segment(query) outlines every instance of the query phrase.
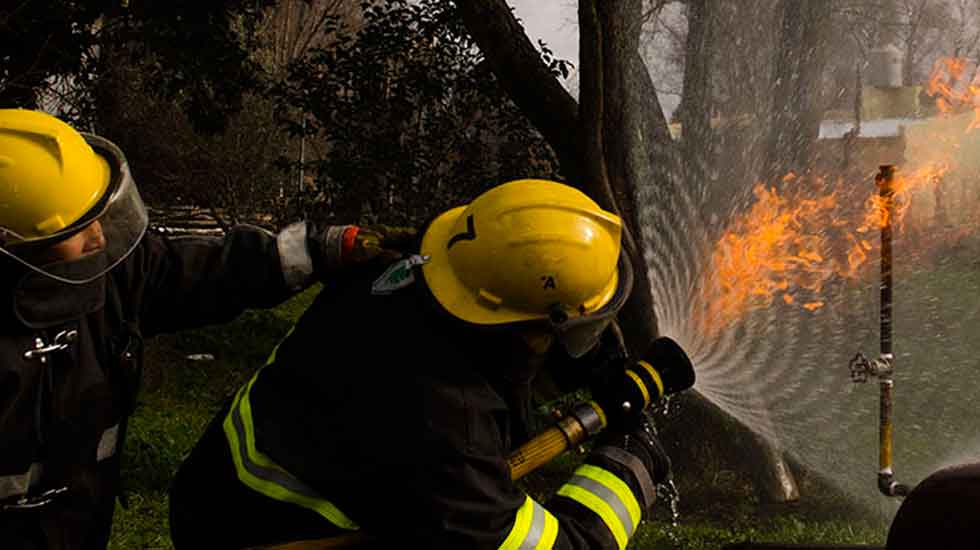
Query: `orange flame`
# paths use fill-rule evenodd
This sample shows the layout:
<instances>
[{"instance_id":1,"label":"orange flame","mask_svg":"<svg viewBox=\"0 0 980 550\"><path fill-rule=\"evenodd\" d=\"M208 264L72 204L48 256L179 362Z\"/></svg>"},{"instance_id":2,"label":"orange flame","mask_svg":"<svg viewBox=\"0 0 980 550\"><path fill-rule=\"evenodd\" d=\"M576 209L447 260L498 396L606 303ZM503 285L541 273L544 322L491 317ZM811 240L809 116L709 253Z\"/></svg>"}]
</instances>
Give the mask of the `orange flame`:
<instances>
[{"instance_id":1,"label":"orange flame","mask_svg":"<svg viewBox=\"0 0 980 550\"><path fill-rule=\"evenodd\" d=\"M791 305L796 302L795 294L801 290L819 292L825 282L840 270L840 266L827 259L828 235L819 229L824 226L837 204L837 196L835 192L815 199L792 200L786 196L781 196L775 189L759 184L754 190L756 201L749 212L734 223L721 237L712 255L712 276L717 284L717 294L704 302L708 305L707 318L725 325L739 318L748 310L771 305L775 297L781 295L784 302ZM816 302L808 301L804 307L811 306Z\"/></svg>"},{"instance_id":2,"label":"orange flame","mask_svg":"<svg viewBox=\"0 0 980 550\"><path fill-rule=\"evenodd\" d=\"M915 150L918 163L897 170L891 182L892 195L887 199L881 196L868 179L860 182L828 181L791 172L781 178L776 187L759 184L754 188L755 202L747 212L734 220L718 240L711 256L706 283L699 286L697 317L702 328L711 334L741 319L751 311L772 306L781 298L780 307L801 308L810 312L817 312L827 304L821 294L827 284L863 277L871 271L869 259L877 256L873 250L880 245L878 230L889 224L897 234L918 230L935 244L962 237L977 227L949 232L923 231L915 225L925 222L907 216L913 203L920 198L932 198L938 208L939 185L946 174L959 169L957 163L972 158L967 147L980 147L980 140L970 146L965 134L980 126L980 87L968 72L970 65L965 59L945 58L936 62L926 87L944 116L973 111L974 117L964 132L949 129L963 127L956 124L946 125L947 130L929 131L920 138L925 145ZM854 189L867 189L865 198L854 197ZM933 198L922 192L934 190ZM926 126L938 130L942 125Z\"/></svg>"},{"instance_id":3,"label":"orange flame","mask_svg":"<svg viewBox=\"0 0 980 550\"><path fill-rule=\"evenodd\" d=\"M980 126L980 87L976 82L975 75L970 77L968 82L964 80L968 66L968 60L960 58L941 58L934 65L926 87L927 94L931 97L935 97L937 107L942 114L950 115L972 108L975 114L974 120L967 128L968 132Z\"/></svg>"},{"instance_id":4,"label":"orange flame","mask_svg":"<svg viewBox=\"0 0 980 550\"><path fill-rule=\"evenodd\" d=\"M866 234L889 223L894 226L901 223L916 191L939 182L946 167L934 165L917 169L905 174L897 172L891 184L893 191L890 205L868 184L870 194L862 207L848 212L845 201L839 199L846 186L842 180L830 186L822 179L813 180L786 176L782 182L802 184L782 192L758 183L753 190L756 200L750 210L732 223L718 241L712 254L710 276L714 284L702 286L700 303L704 306L702 327L712 333L740 319L750 311L771 306L778 297L787 305L815 312L827 304L819 295L825 285L834 280L854 279L863 275L871 251L877 244L876 235Z\"/></svg>"}]
</instances>

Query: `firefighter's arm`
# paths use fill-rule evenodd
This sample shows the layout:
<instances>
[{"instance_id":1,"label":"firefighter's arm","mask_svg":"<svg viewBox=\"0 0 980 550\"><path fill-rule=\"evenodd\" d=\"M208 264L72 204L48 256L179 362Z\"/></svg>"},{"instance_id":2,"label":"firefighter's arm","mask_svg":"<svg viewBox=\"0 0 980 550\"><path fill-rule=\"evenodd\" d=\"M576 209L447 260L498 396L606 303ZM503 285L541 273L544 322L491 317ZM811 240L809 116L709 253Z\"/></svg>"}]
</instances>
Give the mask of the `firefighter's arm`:
<instances>
[{"instance_id":1,"label":"firefighter's arm","mask_svg":"<svg viewBox=\"0 0 980 550\"><path fill-rule=\"evenodd\" d=\"M652 510L656 500L656 485L664 480L670 472L670 461L656 437L651 426L645 417L630 429L612 429L600 435L586 461L576 469L573 475L548 502L547 506L556 516L576 525L584 538L589 537L591 548L623 549L636 531L641 520Z\"/></svg>"},{"instance_id":2,"label":"firefighter's arm","mask_svg":"<svg viewBox=\"0 0 980 550\"><path fill-rule=\"evenodd\" d=\"M374 229L365 230L354 226L331 226L319 228L308 222L300 222L287 227L277 234L249 225L236 226L223 237L189 237L167 238L149 233L128 264L128 286L140 304L139 309L144 332L148 335L202 326L231 320L246 309L274 307L318 279L329 280L331 274L348 266L390 256L397 252L385 247L390 241L399 244L396 239L387 240Z\"/></svg>"},{"instance_id":3,"label":"firefighter's arm","mask_svg":"<svg viewBox=\"0 0 980 550\"><path fill-rule=\"evenodd\" d=\"M508 465L486 453L478 452L458 456L458 461L446 462L446 456L442 455L443 465L434 476L412 476L419 483L412 492L420 501L413 507L415 528L422 526L419 542L432 549L471 548L486 550L514 550L524 548L560 550L622 550L635 531L641 519L654 504L656 483L663 480L669 471L669 461L652 435L640 427L627 431L610 430L600 439L586 461L550 499L535 499L510 480Z\"/></svg>"}]
</instances>

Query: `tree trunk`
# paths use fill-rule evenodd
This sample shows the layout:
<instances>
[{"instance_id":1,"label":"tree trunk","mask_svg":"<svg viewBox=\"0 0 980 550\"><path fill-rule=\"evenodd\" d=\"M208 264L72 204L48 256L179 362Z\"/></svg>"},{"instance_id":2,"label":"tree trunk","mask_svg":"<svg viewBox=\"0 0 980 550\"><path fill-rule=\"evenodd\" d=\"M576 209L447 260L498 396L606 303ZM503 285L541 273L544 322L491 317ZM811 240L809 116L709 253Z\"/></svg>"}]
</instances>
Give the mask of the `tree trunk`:
<instances>
[{"instance_id":1,"label":"tree trunk","mask_svg":"<svg viewBox=\"0 0 980 550\"><path fill-rule=\"evenodd\" d=\"M674 181L672 151L673 147L660 104L645 66L638 53L642 16L642 2L638 0L625 0L614 2L593 1L579 4L594 4L599 25L595 30L602 45L602 57L591 76L602 81L603 95L592 99L600 103L603 115L602 140L609 185L619 212L630 230L625 242L637 279L635 290L619 315L627 342L634 353L643 353L658 331L647 264L643 256L643 240L640 221L636 206L639 182L646 182L670 188ZM580 24L581 40L586 41L587 30L585 24ZM586 59L581 58L582 83L585 79ZM586 98L583 94L581 103L585 109ZM651 144L644 142L652 136Z\"/></svg>"},{"instance_id":2,"label":"tree trunk","mask_svg":"<svg viewBox=\"0 0 980 550\"><path fill-rule=\"evenodd\" d=\"M812 147L818 136L822 112L820 93L820 81L826 61L826 43L832 2L800 2L796 0L781 0L782 25L773 75L774 96L764 175L767 181L773 182L789 171L804 172L810 168L813 154Z\"/></svg>"},{"instance_id":3,"label":"tree trunk","mask_svg":"<svg viewBox=\"0 0 980 550\"><path fill-rule=\"evenodd\" d=\"M511 98L520 108L553 148L560 162L562 174L570 181L581 181L580 151L574 130L578 127L578 107L573 97L566 91L543 63L538 52L526 35L504 0L464 0L455 2L466 27L482 51L494 73Z\"/></svg>"},{"instance_id":4,"label":"tree trunk","mask_svg":"<svg viewBox=\"0 0 980 550\"><path fill-rule=\"evenodd\" d=\"M711 0L690 0L687 5L688 32L685 48L685 63L682 98L678 110L678 119L682 127L681 147L682 163L686 181L691 182L705 182L708 172L707 168L713 162L711 121L712 109L712 87L710 77L710 70L713 59L712 23L714 15ZM700 189L707 189L709 185L701 185Z\"/></svg>"}]
</instances>

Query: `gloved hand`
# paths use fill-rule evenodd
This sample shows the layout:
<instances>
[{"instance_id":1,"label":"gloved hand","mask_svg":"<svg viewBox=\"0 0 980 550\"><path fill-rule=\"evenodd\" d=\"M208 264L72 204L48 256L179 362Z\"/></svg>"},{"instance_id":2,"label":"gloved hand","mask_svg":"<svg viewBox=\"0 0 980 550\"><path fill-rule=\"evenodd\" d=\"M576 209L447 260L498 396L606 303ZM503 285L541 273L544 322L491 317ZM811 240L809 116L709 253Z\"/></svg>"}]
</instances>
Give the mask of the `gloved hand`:
<instances>
[{"instance_id":1,"label":"gloved hand","mask_svg":"<svg viewBox=\"0 0 980 550\"><path fill-rule=\"evenodd\" d=\"M658 439L648 412L643 412L631 426L614 426L599 435L588 461L616 473L624 479L631 479L629 483L641 506L648 514L656 501L656 485L665 480L671 471L671 462Z\"/></svg>"},{"instance_id":2,"label":"gloved hand","mask_svg":"<svg viewBox=\"0 0 980 550\"><path fill-rule=\"evenodd\" d=\"M318 231L311 223L308 230L308 247L316 271L323 273L340 268L363 264L375 260L387 263L398 259L417 248L417 231L413 228L382 225L363 227L354 225L328 226Z\"/></svg>"},{"instance_id":3,"label":"gloved hand","mask_svg":"<svg viewBox=\"0 0 980 550\"><path fill-rule=\"evenodd\" d=\"M417 232L416 228L382 225L360 227L349 249L345 249L342 255L342 263L346 265L366 262L374 259L378 259L390 262L399 259L405 254L417 251Z\"/></svg>"}]
</instances>

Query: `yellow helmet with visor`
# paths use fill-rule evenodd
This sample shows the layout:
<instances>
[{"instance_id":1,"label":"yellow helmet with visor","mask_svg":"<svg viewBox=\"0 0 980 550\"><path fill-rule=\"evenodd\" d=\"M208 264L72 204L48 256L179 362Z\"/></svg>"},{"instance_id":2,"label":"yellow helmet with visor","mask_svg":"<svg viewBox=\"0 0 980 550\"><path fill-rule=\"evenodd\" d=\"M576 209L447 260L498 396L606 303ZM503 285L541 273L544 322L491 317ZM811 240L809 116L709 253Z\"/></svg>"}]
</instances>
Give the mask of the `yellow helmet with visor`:
<instances>
[{"instance_id":1,"label":"yellow helmet with visor","mask_svg":"<svg viewBox=\"0 0 980 550\"><path fill-rule=\"evenodd\" d=\"M79 132L66 123L47 113L22 109L0 109L0 253L36 272L67 283L84 283L96 279L124 259L135 247L145 232L148 222L145 209L131 176L124 155L114 144L100 137ZM102 250L74 262L41 262L37 251L72 237L96 220L100 221L106 244Z\"/></svg>"}]
</instances>

